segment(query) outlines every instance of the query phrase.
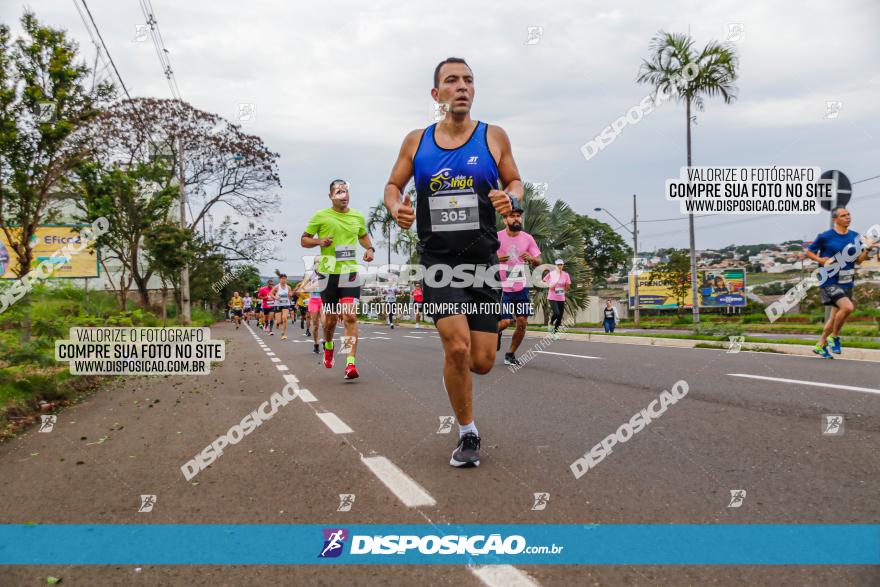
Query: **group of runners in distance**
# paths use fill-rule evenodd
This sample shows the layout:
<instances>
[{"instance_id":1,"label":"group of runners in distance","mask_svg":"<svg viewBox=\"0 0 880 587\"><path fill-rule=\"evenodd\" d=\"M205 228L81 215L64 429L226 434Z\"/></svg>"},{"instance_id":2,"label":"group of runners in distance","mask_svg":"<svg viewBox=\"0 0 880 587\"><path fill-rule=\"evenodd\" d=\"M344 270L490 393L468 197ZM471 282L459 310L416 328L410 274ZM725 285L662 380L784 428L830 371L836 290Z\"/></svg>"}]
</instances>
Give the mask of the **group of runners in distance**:
<instances>
[{"instance_id":1,"label":"group of runners in distance","mask_svg":"<svg viewBox=\"0 0 880 587\"><path fill-rule=\"evenodd\" d=\"M523 339L531 309L526 278L513 277L512 267L539 265L542 253L533 237L523 231L523 185L506 132L501 127L470 119L474 95L474 74L463 58L447 58L435 67L431 96L446 109L444 118L435 124L411 131L405 137L384 190L384 204L399 227L406 230L416 223L420 264L427 274L433 266L444 265L471 272L500 265L501 292L479 278L470 285L455 284L436 286L426 282L413 285L412 298L418 324L424 307L428 307L443 345L444 359L441 381L459 425L459 438L449 461L455 467L479 466L481 437L475 421L472 376L490 373L501 347L503 331L513 324L514 330L504 363L519 366L516 352ZM279 273L277 286L271 278L255 297L233 298L232 306L237 328L242 316L258 316L260 325L271 335L280 327L282 340L287 338L287 320L299 306L301 327L313 338L313 353L321 354L324 367L333 369L337 349L333 338L340 319L343 327L344 379L359 378L356 359L358 335L356 302L360 296L358 245L363 249L362 262L371 263L375 252L362 213L350 207L349 183L339 178L329 183L330 206L312 215L299 241L304 248L320 248L316 261L299 284L289 287L286 275ZM849 265L833 283L826 284L822 294L835 308L819 346L830 359L824 341L832 336L832 352L840 352L839 330L852 308ZM572 282L562 259L555 259L555 269L544 276L553 313L549 331L555 332L561 325L565 299ZM846 230L848 214L837 213L837 227L819 237L810 252L822 264L839 251L840 242L853 240ZM433 313L438 307L514 307L510 313L464 312ZM415 186L416 206L404 191L412 179ZM398 292L389 286L384 300L394 303ZM496 213L504 219L505 229L496 231ZM618 319L613 308L606 308L606 321ZM396 324L392 309L387 319L391 329Z\"/></svg>"}]
</instances>

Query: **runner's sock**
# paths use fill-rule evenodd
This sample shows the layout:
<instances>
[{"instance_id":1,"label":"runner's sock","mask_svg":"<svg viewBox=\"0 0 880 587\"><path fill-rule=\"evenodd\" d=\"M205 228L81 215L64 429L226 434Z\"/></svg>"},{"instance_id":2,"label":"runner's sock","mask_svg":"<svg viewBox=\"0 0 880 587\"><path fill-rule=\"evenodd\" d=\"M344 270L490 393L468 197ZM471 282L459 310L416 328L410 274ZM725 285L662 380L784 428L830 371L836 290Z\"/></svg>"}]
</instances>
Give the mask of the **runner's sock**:
<instances>
[{"instance_id":1,"label":"runner's sock","mask_svg":"<svg viewBox=\"0 0 880 587\"><path fill-rule=\"evenodd\" d=\"M474 421L469 424L465 425L459 425L459 435L461 439L464 435L468 433L472 433L479 436L479 434Z\"/></svg>"},{"instance_id":2,"label":"runner's sock","mask_svg":"<svg viewBox=\"0 0 880 587\"><path fill-rule=\"evenodd\" d=\"M333 350L334 346L334 343L331 341L324 343L324 348L328 350Z\"/></svg>"},{"instance_id":3,"label":"runner's sock","mask_svg":"<svg viewBox=\"0 0 880 587\"><path fill-rule=\"evenodd\" d=\"M355 364L356 360L354 356L351 356L349 355L346 360L346 364Z\"/></svg>"}]
</instances>

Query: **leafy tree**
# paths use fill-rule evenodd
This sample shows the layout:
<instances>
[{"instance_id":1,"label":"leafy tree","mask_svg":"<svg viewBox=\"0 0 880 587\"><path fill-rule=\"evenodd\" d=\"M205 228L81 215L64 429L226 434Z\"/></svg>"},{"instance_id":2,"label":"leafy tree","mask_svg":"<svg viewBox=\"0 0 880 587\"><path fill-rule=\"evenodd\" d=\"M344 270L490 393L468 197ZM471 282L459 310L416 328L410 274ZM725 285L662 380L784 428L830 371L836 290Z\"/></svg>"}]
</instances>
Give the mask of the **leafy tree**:
<instances>
[{"instance_id":1,"label":"leafy tree","mask_svg":"<svg viewBox=\"0 0 880 587\"><path fill-rule=\"evenodd\" d=\"M31 11L26 11L20 19L23 35L11 43L9 27L0 23L0 226L19 260L13 271L20 277L29 272L33 260L30 242L39 225L50 222L54 215L52 204L70 170L89 157L90 152L82 134L77 130L97 116L99 110L113 95L112 85L104 83L92 87L86 82L90 71L85 64L77 62L78 45L64 31L42 25Z\"/></svg>"},{"instance_id":2,"label":"leafy tree","mask_svg":"<svg viewBox=\"0 0 880 587\"><path fill-rule=\"evenodd\" d=\"M149 306L148 282L158 267L166 268L162 258L153 256L155 263L143 263L143 239L152 230L157 230L164 226L168 215L177 200L178 188L172 184L173 175L160 158L154 158L146 163L135 162L125 168L118 165L105 166L97 162L87 162L77 166L76 179L72 184L80 198L76 203L81 213L77 220L88 222L103 216L109 220L109 230L97 239L97 244L105 253L101 260L107 272L106 259L116 260L120 265L118 292L122 308L126 307L127 293L133 280L139 293L141 306Z\"/></svg>"},{"instance_id":3,"label":"leafy tree","mask_svg":"<svg viewBox=\"0 0 880 587\"><path fill-rule=\"evenodd\" d=\"M680 313L685 304L687 296L690 291L691 285L690 260L686 249L671 251L668 255L668 261L655 265L651 270L646 284L650 286L659 285L669 288L677 303L676 314Z\"/></svg>"},{"instance_id":4,"label":"leafy tree","mask_svg":"<svg viewBox=\"0 0 880 587\"><path fill-rule=\"evenodd\" d=\"M652 53L649 60L643 60L637 79L637 83L645 83L653 86L656 95L671 94L679 101L685 102L686 128L687 166L692 166L691 124L694 119L691 112L693 105L699 112L704 110L705 98L720 96L727 105L735 99L738 59L734 47L711 41L699 52L694 46L694 41L689 35L659 31L652 40L651 49ZM689 224L691 270L693 274L693 314L695 323L699 323L699 305L697 301L695 233L693 213L689 213Z\"/></svg>"},{"instance_id":5,"label":"leafy tree","mask_svg":"<svg viewBox=\"0 0 880 587\"><path fill-rule=\"evenodd\" d=\"M165 158L175 177L179 175L179 161L182 153L184 185L189 207L188 227L195 232L216 215L222 219L218 230L210 231L202 230L203 243L231 260L248 260L263 262L270 259L274 249L271 245L286 236L286 232L270 229L260 224L259 219L278 210L279 197L274 191L281 187L277 166L278 154L270 151L259 137L243 133L239 125L234 125L217 115L200 110L183 101L151 98L136 98L115 103L90 126L89 135L96 147L107 160L123 163L146 161L158 157Z\"/></svg>"},{"instance_id":6,"label":"leafy tree","mask_svg":"<svg viewBox=\"0 0 880 587\"><path fill-rule=\"evenodd\" d=\"M190 230L183 228L176 223L165 222L148 228L144 233L144 247L150 267L158 274L162 282L162 309L163 327L167 321L167 292L169 282L177 291L182 268L192 262L191 254L194 249L191 245L193 236Z\"/></svg>"},{"instance_id":7,"label":"leafy tree","mask_svg":"<svg viewBox=\"0 0 880 587\"><path fill-rule=\"evenodd\" d=\"M585 215L577 215L575 223L584 240L584 246L583 257L596 284L603 283L613 274L625 271L631 262L633 254L632 248L626 244L624 240L610 225Z\"/></svg>"}]
</instances>

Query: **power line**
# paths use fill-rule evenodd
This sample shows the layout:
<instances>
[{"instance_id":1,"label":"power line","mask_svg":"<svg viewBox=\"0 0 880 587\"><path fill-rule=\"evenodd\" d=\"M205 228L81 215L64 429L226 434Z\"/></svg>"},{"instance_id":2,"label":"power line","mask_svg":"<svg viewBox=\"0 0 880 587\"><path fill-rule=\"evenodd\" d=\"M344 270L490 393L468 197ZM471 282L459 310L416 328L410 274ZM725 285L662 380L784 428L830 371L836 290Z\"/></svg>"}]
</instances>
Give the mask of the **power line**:
<instances>
[{"instance_id":1,"label":"power line","mask_svg":"<svg viewBox=\"0 0 880 587\"><path fill-rule=\"evenodd\" d=\"M178 100L181 100L180 91L170 61L170 53L165 46L153 8L150 0L139 0L140 5L150 31L150 35L165 77L167 81L173 97Z\"/></svg>"},{"instance_id":2,"label":"power line","mask_svg":"<svg viewBox=\"0 0 880 587\"><path fill-rule=\"evenodd\" d=\"M865 179L854 182L852 182L852 185L865 182L871 180L880 178L880 175L876 175Z\"/></svg>"},{"instance_id":3,"label":"power line","mask_svg":"<svg viewBox=\"0 0 880 587\"><path fill-rule=\"evenodd\" d=\"M89 8L85 0L80 0L91 23L91 29L84 18L82 18L88 32L92 39L93 44L98 45L95 39L94 34L96 34L104 53L107 57L112 68L126 96L130 99L132 99L111 56L96 24ZM75 0L74 3L80 13L81 18L83 16ZM92 29L95 31L93 35Z\"/></svg>"}]
</instances>

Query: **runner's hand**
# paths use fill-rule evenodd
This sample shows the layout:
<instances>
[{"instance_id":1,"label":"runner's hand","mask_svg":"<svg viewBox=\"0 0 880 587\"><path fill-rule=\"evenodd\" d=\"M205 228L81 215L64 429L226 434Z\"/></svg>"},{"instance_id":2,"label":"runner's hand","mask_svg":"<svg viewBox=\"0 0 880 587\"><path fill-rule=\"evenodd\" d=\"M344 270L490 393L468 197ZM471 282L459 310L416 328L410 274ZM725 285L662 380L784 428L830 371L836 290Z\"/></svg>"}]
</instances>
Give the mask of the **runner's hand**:
<instances>
[{"instance_id":1,"label":"runner's hand","mask_svg":"<svg viewBox=\"0 0 880 587\"><path fill-rule=\"evenodd\" d=\"M327 247L331 245L333 241L332 237L326 237L322 239L320 239L320 243L322 247Z\"/></svg>"},{"instance_id":2,"label":"runner's hand","mask_svg":"<svg viewBox=\"0 0 880 587\"><path fill-rule=\"evenodd\" d=\"M832 259L824 257L820 257L819 260L819 266L824 266Z\"/></svg>"},{"instance_id":3,"label":"runner's hand","mask_svg":"<svg viewBox=\"0 0 880 587\"><path fill-rule=\"evenodd\" d=\"M371 249L366 249L362 259L366 262L372 262L374 258L373 250Z\"/></svg>"},{"instance_id":4,"label":"runner's hand","mask_svg":"<svg viewBox=\"0 0 880 587\"><path fill-rule=\"evenodd\" d=\"M499 262L507 262L509 258L509 255L503 255L498 257Z\"/></svg>"},{"instance_id":5,"label":"runner's hand","mask_svg":"<svg viewBox=\"0 0 880 587\"><path fill-rule=\"evenodd\" d=\"M523 260L531 264L535 264L540 260L538 259L527 252L525 252L521 255Z\"/></svg>"},{"instance_id":6,"label":"runner's hand","mask_svg":"<svg viewBox=\"0 0 880 587\"><path fill-rule=\"evenodd\" d=\"M403 229L409 229L412 225L415 219L415 214L411 204L411 198L409 194L407 194L399 206L397 206L392 215L399 226Z\"/></svg>"},{"instance_id":7,"label":"runner's hand","mask_svg":"<svg viewBox=\"0 0 880 587\"><path fill-rule=\"evenodd\" d=\"M495 210L502 216L506 216L511 212L512 208L508 195L504 192L500 190L494 189L489 192L488 196Z\"/></svg>"}]
</instances>

